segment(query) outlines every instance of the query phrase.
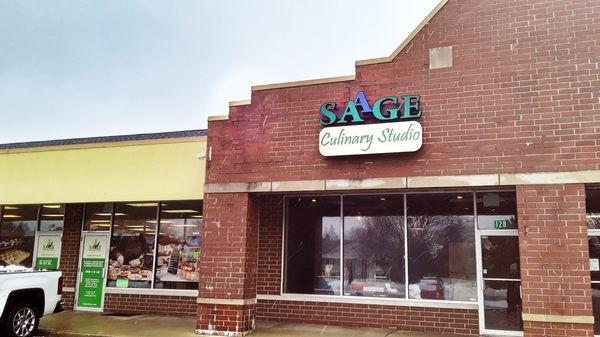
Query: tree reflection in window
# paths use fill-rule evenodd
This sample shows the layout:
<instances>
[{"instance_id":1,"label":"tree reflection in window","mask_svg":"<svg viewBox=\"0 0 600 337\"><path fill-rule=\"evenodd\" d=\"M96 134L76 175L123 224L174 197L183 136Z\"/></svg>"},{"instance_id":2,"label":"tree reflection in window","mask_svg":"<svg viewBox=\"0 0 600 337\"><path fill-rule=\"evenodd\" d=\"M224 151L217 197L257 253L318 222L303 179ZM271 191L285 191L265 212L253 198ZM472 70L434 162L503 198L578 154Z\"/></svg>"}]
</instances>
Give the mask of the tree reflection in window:
<instances>
[{"instance_id":1,"label":"tree reflection in window","mask_svg":"<svg viewBox=\"0 0 600 337\"><path fill-rule=\"evenodd\" d=\"M367 196L352 196L344 197L344 295L380 297L405 297L404 244L404 205L403 195L371 195Z\"/></svg>"},{"instance_id":2,"label":"tree reflection in window","mask_svg":"<svg viewBox=\"0 0 600 337\"><path fill-rule=\"evenodd\" d=\"M409 298L461 301L477 301L476 284L476 272L474 230L473 201L471 192L462 194L429 194L407 195L409 270Z\"/></svg>"}]
</instances>

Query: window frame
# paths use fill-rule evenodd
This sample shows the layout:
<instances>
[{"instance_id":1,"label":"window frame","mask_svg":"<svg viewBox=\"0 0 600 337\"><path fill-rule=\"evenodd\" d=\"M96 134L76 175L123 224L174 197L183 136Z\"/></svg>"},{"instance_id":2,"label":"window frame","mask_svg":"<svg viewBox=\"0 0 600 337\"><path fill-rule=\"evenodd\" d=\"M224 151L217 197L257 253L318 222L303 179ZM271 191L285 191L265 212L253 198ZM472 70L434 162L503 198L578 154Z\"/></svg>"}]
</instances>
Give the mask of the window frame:
<instances>
[{"instance_id":1,"label":"window frame","mask_svg":"<svg viewBox=\"0 0 600 337\"><path fill-rule=\"evenodd\" d=\"M394 305L401 304L429 307L468 308L478 309L479 303L479 294L475 294L478 301L443 300L431 299L413 299L409 297L409 269L407 225L408 221L407 203L408 195L421 194L437 194L468 193L472 194L473 208L473 223L474 243L476 262L475 270L476 274L477 293L481 290L479 275L481 273L477 240L479 232L477 210L477 194L486 192L493 193L509 192L516 193L514 188L501 189L457 189L421 191L385 192L379 192L371 191L363 193L358 192L342 193L309 193L287 194L283 195L282 240L280 287L279 295L256 295L260 298L269 299L274 298L296 300L349 303L390 304ZM344 263L344 196L368 196L396 195L403 195L404 203L403 221L404 239L405 296L400 298L344 295L343 287L344 277L343 273ZM288 216L287 203L287 198L307 197L312 196L332 196L340 198L340 215L341 221L340 244L340 295L305 294L291 293L285 291L286 274L287 266L286 260ZM517 230L507 230L513 232Z\"/></svg>"}]
</instances>

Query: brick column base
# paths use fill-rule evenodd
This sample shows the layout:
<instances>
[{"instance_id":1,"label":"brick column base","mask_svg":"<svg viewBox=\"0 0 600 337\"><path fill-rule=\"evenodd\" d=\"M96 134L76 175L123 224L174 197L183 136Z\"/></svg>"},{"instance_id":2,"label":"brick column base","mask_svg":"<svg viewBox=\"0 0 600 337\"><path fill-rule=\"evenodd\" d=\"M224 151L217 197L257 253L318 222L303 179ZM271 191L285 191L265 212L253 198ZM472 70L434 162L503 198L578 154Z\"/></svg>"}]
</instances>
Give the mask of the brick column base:
<instances>
[{"instance_id":1,"label":"brick column base","mask_svg":"<svg viewBox=\"0 0 600 337\"><path fill-rule=\"evenodd\" d=\"M254 330L255 324L255 304L244 304L240 305L224 304L198 304L197 315L197 333L201 335L222 336L245 336L249 334Z\"/></svg>"}]
</instances>

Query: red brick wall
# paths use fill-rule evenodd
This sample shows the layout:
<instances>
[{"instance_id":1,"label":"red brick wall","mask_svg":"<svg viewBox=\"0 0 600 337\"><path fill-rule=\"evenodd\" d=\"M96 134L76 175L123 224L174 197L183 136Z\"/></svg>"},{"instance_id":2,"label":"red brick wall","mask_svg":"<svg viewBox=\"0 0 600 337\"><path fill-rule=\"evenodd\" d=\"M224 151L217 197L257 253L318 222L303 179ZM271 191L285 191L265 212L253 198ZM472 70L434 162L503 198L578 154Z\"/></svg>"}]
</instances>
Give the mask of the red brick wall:
<instances>
[{"instance_id":1,"label":"red brick wall","mask_svg":"<svg viewBox=\"0 0 600 337\"><path fill-rule=\"evenodd\" d=\"M182 296L167 296L128 294L105 294L104 312L113 313L130 313L156 315L177 316L196 317L196 297Z\"/></svg>"},{"instance_id":2,"label":"red brick wall","mask_svg":"<svg viewBox=\"0 0 600 337\"><path fill-rule=\"evenodd\" d=\"M585 201L585 186L581 184L569 184L565 185L535 185L517 186L517 205L518 209L523 308L523 314L534 314L576 316L592 316L591 290L590 283L588 242ZM552 324L524 321L524 328L527 336L593 336L593 325Z\"/></svg>"},{"instance_id":3,"label":"red brick wall","mask_svg":"<svg viewBox=\"0 0 600 337\"><path fill-rule=\"evenodd\" d=\"M258 260L257 283L257 294L279 295L281 282L281 263L282 241L283 209L283 196L262 196L260 199L260 214Z\"/></svg>"},{"instance_id":4,"label":"red brick wall","mask_svg":"<svg viewBox=\"0 0 600 337\"><path fill-rule=\"evenodd\" d=\"M67 204L65 208L64 226L63 229L61 250L60 265L60 269L63 274L65 287L76 287L77 272L79 256L81 233L84 208L84 204Z\"/></svg>"},{"instance_id":5,"label":"red brick wall","mask_svg":"<svg viewBox=\"0 0 600 337\"><path fill-rule=\"evenodd\" d=\"M600 30L593 28L600 26L600 2L593 0L450 0L392 62L356 67L356 80L335 83L253 91L250 105L230 108L229 120L209 122L208 144L212 149L212 158L207 163L207 183L226 183L322 179L356 179L367 178L596 170L600 169L600 66ZM321 103L334 100L342 107L360 91L364 91L371 103L380 97L389 95L420 94L423 113L424 145L417 153L331 158L322 157L318 152L319 110ZM550 305L551 311L568 315L591 315L591 307L578 308L589 299L589 276L581 277L587 270L577 274L572 264L561 262L546 269L565 278L559 281L547 275L524 275L524 286L528 286L525 312L535 312L541 305ZM355 325L360 315L379 315L377 307L315 304L304 306L295 303L259 301L256 315L261 318L316 322L335 321ZM257 289L267 294L278 294L280 250L277 241L279 215L270 200L266 206L261 203L261 215ZM214 195L208 195L205 209L210 221L231 227L231 242L244 242L244 234L238 232L245 204L225 193L223 203ZM565 210L567 218L576 215L570 208L554 207L553 201L542 201L548 214L538 216L557 216L556 225L566 230L558 245L573 259L581 262L586 245L563 247L575 234L577 243L586 232L558 214ZM468 330L475 330L476 317L466 321L438 321L435 309L402 308L396 309L432 329L456 329L468 325ZM590 327L525 322L528 336L569 334L573 336L589 333ZM453 67L429 70L429 48L453 46ZM227 266L230 253L213 250L207 270L212 278L219 266ZM217 279L232 288L234 296L240 296L240 276L224 273ZM540 277L541 286L548 298L535 298L536 277ZM413 329L401 314L391 324ZM536 263L524 255L525 271ZM560 295L550 293L553 284L562 286ZM561 192L555 196L569 202L570 196ZM224 244L222 234L215 239L215 244ZM390 40L391 47L401 42L399 38ZM380 327L389 322L375 317ZM581 231L576 234L569 232L577 227ZM544 227L532 220L531 226ZM417 310L423 314L413 315L411 310ZM334 48L358 48L354 45ZM219 258L226 263L214 264ZM547 258L556 256L554 250Z\"/></svg>"},{"instance_id":6,"label":"red brick wall","mask_svg":"<svg viewBox=\"0 0 600 337\"><path fill-rule=\"evenodd\" d=\"M199 270L201 276L199 286L199 299L216 299L229 300L254 299L256 295L258 235L259 202L255 197L245 193L211 194L207 193L204 200L204 221L202 225L202 246ZM243 332L251 330L254 325L254 305L231 305L202 303L198 305L198 315L197 328L203 330L213 330L235 332Z\"/></svg>"},{"instance_id":7,"label":"red brick wall","mask_svg":"<svg viewBox=\"0 0 600 337\"><path fill-rule=\"evenodd\" d=\"M251 105L230 108L229 121L209 122L208 145L212 147L212 160L208 162L207 183L374 177L588 170L600 170L600 125L599 80L600 30L592 28L600 26L600 2L593 0L492 0L450 0L393 62L356 67L356 81L251 92ZM319 105L332 99L343 106L363 89L371 103L383 95L422 94L424 145L417 153L409 154L324 158L318 153ZM429 70L428 48L453 45L454 67ZM390 48L398 45L402 37L389 39ZM361 48L360 43L350 46L335 45L335 48Z\"/></svg>"},{"instance_id":8,"label":"red brick wall","mask_svg":"<svg viewBox=\"0 0 600 337\"><path fill-rule=\"evenodd\" d=\"M478 319L477 310L426 308L399 306L392 306L314 302L282 301L260 300L257 305L257 320L295 322L334 325L339 325L355 327L369 327L405 330L474 335L478 335Z\"/></svg>"}]
</instances>

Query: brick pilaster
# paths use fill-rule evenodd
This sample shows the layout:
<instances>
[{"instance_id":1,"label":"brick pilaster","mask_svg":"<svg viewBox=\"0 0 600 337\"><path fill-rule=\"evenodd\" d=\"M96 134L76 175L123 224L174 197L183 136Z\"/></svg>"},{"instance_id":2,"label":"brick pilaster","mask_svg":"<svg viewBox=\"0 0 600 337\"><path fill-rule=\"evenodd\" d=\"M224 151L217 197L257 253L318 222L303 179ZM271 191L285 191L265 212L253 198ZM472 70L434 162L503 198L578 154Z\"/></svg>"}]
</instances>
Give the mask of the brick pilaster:
<instances>
[{"instance_id":1,"label":"brick pilaster","mask_svg":"<svg viewBox=\"0 0 600 337\"><path fill-rule=\"evenodd\" d=\"M243 335L252 331L254 323L256 296L258 237L258 200L246 193L227 193L225 194L206 194L204 201L204 221L202 229L202 250L201 255L197 329L204 333L222 335Z\"/></svg>"},{"instance_id":2,"label":"brick pilaster","mask_svg":"<svg viewBox=\"0 0 600 337\"><path fill-rule=\"evenodd\" d=\"M583 336L593 336L593 324L571 323L589 320L592 316L592 312L587 227L585 215L585 188L583 184L557 184L553 185L533 185L517 186L517 204L518 208L524 330L526 337Z\"/></svg>"},{"instance_id":3,"label":"brick pilaster","mask_svg":"<svg viewBox=\"0 0 600 337\"><path fill-rule=\"evenodd\" d=\"M64 279L64 287L72 289L76 287L78 262L79 257L80 241L84 208L84 204L67 204L65 208L64 224L62 236L62 242L60 264L60 270L62 271ZM63 292L64 309L73 309L74 292L70 291Z\"/></svg>"}]
</instances>

